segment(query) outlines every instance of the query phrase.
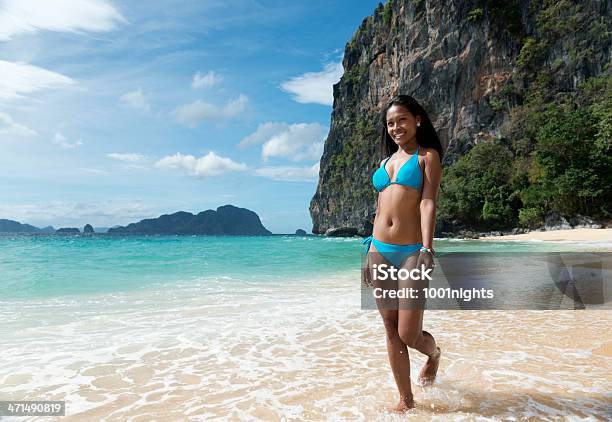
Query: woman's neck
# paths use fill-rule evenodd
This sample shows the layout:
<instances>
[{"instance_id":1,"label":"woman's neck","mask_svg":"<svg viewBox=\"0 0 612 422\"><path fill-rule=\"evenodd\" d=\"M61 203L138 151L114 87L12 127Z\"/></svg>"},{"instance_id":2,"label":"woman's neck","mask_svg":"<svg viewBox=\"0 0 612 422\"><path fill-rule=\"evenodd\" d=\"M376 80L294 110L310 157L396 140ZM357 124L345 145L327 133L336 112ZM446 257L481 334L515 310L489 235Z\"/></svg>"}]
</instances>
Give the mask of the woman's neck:
<instances>
[{"instance_id":1,"label":"woman's neck","mask_svg":"<svg viewBox=\"0 0 612 422\"><path fill-rule=\"evenodd\" d=\"M418 144L415 138L414 140L407 143L402 146L399 146L397 153L398 154L400 154L411 155L415 153L418 147Z\"/></svg>"}]
</instances>

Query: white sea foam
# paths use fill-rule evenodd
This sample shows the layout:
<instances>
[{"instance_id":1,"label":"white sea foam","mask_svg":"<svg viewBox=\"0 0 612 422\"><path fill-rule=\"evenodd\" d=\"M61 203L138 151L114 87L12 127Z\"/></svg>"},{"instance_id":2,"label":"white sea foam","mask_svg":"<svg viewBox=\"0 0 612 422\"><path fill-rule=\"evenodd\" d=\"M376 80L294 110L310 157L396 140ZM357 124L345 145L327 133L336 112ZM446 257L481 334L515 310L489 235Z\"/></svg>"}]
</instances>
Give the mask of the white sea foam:
<instances>
[{"instance_id":1,"label":"white sea foam","mask_svg":"<svg viewBox=\"0 0 612 422\"><path fill-rule=\"evenodd\" d=\"M404 420L387 411L396 401L395 387L386 356L384 330L377 311L360 311L359 280L356 271L325 278L278 281L244 280L229 277L203 278L138 291L7 303L0 311L3 356L0 366L0 394L8 399L66 399L67 420L136 418L139 414L149 419L175 420L189 418L195 420L257 419L318 420ZM424 389L413 386L417 407L410 415L417 420L505 420L530 418L604 418L609 411L612 361L610 351L610 312L536 311L426 311L423 327L434 334L444 351L436 386ZM411 372L416 375L426 359L411 349Z\"/></svg>"}]
</instances>

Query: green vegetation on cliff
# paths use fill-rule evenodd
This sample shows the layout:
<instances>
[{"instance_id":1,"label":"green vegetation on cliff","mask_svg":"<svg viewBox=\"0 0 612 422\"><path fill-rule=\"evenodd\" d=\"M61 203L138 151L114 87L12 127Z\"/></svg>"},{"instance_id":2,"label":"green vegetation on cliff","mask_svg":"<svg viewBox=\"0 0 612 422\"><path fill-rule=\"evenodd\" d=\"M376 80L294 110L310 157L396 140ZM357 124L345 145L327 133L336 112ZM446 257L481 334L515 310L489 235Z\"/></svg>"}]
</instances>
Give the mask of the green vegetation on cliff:
<instances>
[{"instance_id":1,"label":"green vegetation on cliff","mask_svg":"<svg viewBox=\"0 0 612 422\"><path fill-rule=\"evenodd\" d=\"M372 140L376 140L378 135L375 129L375 122L373 118L358 116L354 126L350 131L353 135L342 144L342 152L334 156L330 164L331 176L328 183L340 192L351 202L364 199L368 201L375 201L376 197L376 193L368 183L362 183L360 188L356 188L354 177L346 177L346 175L354 173L354 169L359 167L359 164L363 157L371 153L372 144Z\"/></svg>"},{"instance_id":2,"label":"green vegetation on cliff","mask_svg":"<svg viewBox=\"0 0 612 422\"><path fill-rule=\"evenodd\" d=\"M593 45L609 43L611 36L608 18L587 13L582 5L569 0L556 1L546 0L535 17L537 33L524 39L517 61L519 72L513 79L524 81L524 93L516 89L511 79L498 94L488 99L493 111L509 110L510 118L502 128L502 137L481 142L445 170L441 187L439 217L448 221L456 221L475 229L508 228L512 226L536 227L542 224L546 215L552 212L567 216L582 214L597 218L610 218L612 159L612 76L609 62L601 76L591 78L578 85L576 90L567 90L559 81L567 80L579 66L586 66ZM517 107L509 107L509 97L516 93L525 100ZM547 55L558 48L567 53L551 62ZM505 1L494 6L513 10L512 1ZM470 18L474 19L482 13L475 8ZM480 8L488 2L477 1Z\"/></svg>"},{"instance_id":3,"label":"green vegetation on cliff","mask_svg":"<svg viewBox=\"0 0 612 422\"><path fill-rule=\"evenodd\" d=\"M319 184L310 206L315 234L341 228L364 235L370 234L376 206L376 192L371 186L371 174L381 161L379 109L391 96L401 93L414 96L428 111L445 146L444 173L439 200L439 229L445 231L510 229L517 226L538 227L553 212L570 219L578 214L597 219L610 219L610 180L612 116L610 52L612 41L610 2L585 2L578 0L544 0L537 2L526 0L388 0L365 19L346 46L343 61L345 72L340 82L334 86L334 107L332 123L321 162Z\"/></svg>"},{"instance_id":4,"label":"green vegetation on cliff","mask_svg":"<svg viewBox=\"0 0 612 422\"><path fill-rule=\"evenodd\" d=\"M573 93L557 93L552 101L545 101L546 83L535 84L530 92L529 102L512 110L510 122L504 131L510 142L496 139L480 143L444 171L439 204L439 217L449 221L458 220L463 224L478 229L506 228L517 223L528 228L541 225L545 216L551 212L566 215L580 214L600 218L610 218L612 174L612 77L605 75L587 80Z\"/></svg>"}]
</instances>

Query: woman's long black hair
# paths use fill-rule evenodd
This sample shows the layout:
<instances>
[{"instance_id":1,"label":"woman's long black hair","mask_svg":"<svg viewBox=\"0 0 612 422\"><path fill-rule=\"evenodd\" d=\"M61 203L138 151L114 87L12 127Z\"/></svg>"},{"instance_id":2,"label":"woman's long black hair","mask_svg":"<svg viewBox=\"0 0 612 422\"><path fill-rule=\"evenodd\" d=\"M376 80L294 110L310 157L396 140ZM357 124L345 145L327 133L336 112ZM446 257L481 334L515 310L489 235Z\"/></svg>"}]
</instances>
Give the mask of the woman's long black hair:
<instances>
[{"instance_id":1,"label":"woman's long black hair","mask_svg":"<svg viewBox=\"0 0 612 422\"><path fill-rule=\"evenodd\" d=\"M392 98L387 104L382 111L381 118L382 125L381 134L381 146L383 158L387 157L397 151L398 147L389 134L387 130L387 123L386 119L387 111L394 105L399 105L407 109L414 117L421 116L420 127L417 127L416 133L417 143L421 146L435 149L438 153L441 161L443 156L443 151L441 143L428 115L424 109L413 97L406 95L399 95Z\"/></svg>"}]
</instances>

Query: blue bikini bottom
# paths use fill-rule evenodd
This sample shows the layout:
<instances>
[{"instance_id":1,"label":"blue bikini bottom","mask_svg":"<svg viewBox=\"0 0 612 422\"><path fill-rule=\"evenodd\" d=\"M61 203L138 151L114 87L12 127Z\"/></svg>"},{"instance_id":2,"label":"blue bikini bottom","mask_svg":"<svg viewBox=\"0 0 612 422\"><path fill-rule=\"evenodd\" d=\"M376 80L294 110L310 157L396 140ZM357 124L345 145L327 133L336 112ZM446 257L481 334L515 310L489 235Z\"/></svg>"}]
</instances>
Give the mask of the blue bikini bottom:
<instances>
[{"instance_id":1,"label":"blue bikini bottom","mask_svg":"<svg viewBox=\"0 0 612 422\"><path fill-rule=\"evenodd\" d=\"M366 255L370 249L370 245L373 244L378 252L389 262L396 268L400 268L402 264L407 257L420 250L422 243L401 245L382 242L372 237L374 236L369 236L361 242L366 245L365 250Z\"/></svg>"}]
</instances>

